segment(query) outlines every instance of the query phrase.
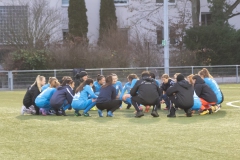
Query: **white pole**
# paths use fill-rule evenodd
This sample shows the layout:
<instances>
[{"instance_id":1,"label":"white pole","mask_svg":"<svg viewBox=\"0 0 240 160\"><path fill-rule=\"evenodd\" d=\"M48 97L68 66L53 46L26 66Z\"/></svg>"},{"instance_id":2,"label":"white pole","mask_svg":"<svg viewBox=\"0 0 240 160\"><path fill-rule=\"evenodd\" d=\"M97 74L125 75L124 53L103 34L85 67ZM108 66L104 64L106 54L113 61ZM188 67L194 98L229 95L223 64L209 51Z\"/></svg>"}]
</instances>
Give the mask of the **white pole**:
<instances>
[{"instance_id":1,"label":"white pole","mask_svg":"<svg viewBox=\"0 0 240 160\"><path fill-rule=\"evenodd\" d=\"M167 74L169 74L169 31L168 16L168 0L164 0L164 39L165 43L164 48L164 72Z\"/></svg>"}]
</instances>

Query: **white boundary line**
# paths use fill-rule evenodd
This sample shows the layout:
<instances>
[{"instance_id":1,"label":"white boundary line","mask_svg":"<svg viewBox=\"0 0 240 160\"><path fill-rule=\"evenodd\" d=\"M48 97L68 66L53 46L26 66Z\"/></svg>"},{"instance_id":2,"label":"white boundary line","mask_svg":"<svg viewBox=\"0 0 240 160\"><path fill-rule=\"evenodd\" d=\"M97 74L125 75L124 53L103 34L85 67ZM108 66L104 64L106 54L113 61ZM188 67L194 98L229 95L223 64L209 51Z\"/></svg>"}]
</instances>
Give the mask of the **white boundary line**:
<instances>
[{"instance_id":1,"label":"white boundary line","mask_svg":"<svg viewBox=\"0 0 240 160\"><path fill-rule=\"evenodd\" d=\"M236 101L234 101L226 103L226 105L237 108L240 108L240 106L234 105L232 103L240 102L240 100Z\"/></svg>"}]
</instances>

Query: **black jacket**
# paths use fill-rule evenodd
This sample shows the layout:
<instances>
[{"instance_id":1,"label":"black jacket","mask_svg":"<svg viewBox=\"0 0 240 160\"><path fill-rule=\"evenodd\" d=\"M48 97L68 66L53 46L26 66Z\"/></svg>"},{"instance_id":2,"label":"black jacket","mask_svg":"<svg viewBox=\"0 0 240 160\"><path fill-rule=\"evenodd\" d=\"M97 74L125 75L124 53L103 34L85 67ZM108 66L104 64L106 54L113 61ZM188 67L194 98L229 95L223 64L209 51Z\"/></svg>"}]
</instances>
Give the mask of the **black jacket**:
<instances>
[{"instance_id":1,"label":"black jacket","mask_svg":"<svg viewBox=\"0 0 240 160\"><path fill-rule=\"evenodd\" d=\"M168 83L164 84L166 83L162 83L160 88L164 91L166 91L169 87L173 86L175 82L171 79L168 79Z\"/></svg>"},{"instance_id":2,"label":"black jacket","mask_svg":"<svg viewBox=\"0 0 240 160\"><path fill-rule=\"evenodd\" d=\"M194 79L196 79L194 86L195 91L198 97L203 99L208 102L217 102L217 98L215 94L209 86L205 84L204 80L199 76L194 76Z\"/></svg>"},{"instance_id":3,"label":"black jacket","mask_svg":"<svg viewBox=\"0 0 240 160\"><path fill-rule=\"evenodd\" d=\"M32 105L34 105L36 108L35 100L37 96L41 93L38 88L36 83L35 85L31 86L28 88L23 100L23 105L28 108Z\"/></svg>"},{"instance_id":4,"label":"black jacket","mask_svg":"<svg viewBox=\"0 0 240 160\"><path fill-rule=\"evenodd\" d=\"M139 96L146 104L150 104L155 103L158 98L162 95L162 91L158 86L155 80L151 78L145 77L141 78L143 79L137 81L133 88L132 88L130 92L131 96Z\"/></svg>"},{"instance_id":5,"label":"black jacket","mask_svg":"<svg viewBox=\"0 0 240 160\"><path fill-rule=\"evenodd\" d=\"M194 102L193 96L194 92L194 91L192 87L186 80L182 80L182 81L176 83L171 87L167 89L166 94L169 96L173 96L174 92L175 94L175 99L176 99L175 103L176 103L175 105L181 108L189 108L193 106Z\"/></svg>"}]
</instances>

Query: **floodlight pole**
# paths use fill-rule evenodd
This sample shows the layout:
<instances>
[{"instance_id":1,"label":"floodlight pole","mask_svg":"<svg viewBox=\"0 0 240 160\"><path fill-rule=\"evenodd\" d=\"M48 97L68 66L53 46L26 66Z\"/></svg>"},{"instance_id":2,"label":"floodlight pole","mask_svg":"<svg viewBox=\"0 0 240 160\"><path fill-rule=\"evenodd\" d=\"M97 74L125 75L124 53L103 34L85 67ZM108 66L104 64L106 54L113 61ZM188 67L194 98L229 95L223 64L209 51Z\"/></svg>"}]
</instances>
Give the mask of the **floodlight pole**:
<instances>
[{"instance_id":1,"label":"floodlight pole","mask_svg":"<svg viewBox=\"0 0 240 160\"><path fill-rule=\"evenodd\" d=\"M164 70L165 74L169 74L169 31L168 16L168 0L164 0L164 43L165 41L164 50Z\"/></svg>"}]
</instances>

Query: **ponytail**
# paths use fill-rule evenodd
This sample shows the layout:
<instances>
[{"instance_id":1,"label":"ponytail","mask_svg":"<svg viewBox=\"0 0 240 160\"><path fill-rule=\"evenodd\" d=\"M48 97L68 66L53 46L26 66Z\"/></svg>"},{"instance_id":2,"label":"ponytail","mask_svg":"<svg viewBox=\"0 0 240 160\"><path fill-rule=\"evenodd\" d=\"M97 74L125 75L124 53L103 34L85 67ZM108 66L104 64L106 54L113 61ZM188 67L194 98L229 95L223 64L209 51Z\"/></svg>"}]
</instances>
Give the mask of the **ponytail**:
<instances>
[{"instance_id":1,"label":"ponytail","mask_svg":"<svg viewBox=\"0 0 240 160\"><path fill-rule=\"evenodd\" d=\"M45 79L45 77L43 76L38 75L36 78L35 82L31 85L31 87L35 85L37 85L39 91L41 92L42 87L41 84L40 84L43 79Z\"/></svg>"},{"instance_id":2,"label":"ponytail","mask_svg":"<svg viewBox=\"0 0 240 160\"><path fill-rule=\"evenodd\" d=\"M199 70L199 75L204 77L205 78L209 78L213 79L213 77L212 76L206 68L203 68L200 72Z\"/></svg>"},{"instance_id":3,"label":"ponytail","mask_svg":"<svg viewBox=\"0 0 240 160\"><path fill-rule=\"evenodd\" d=\"M81 92L86 85L90 85L92 83L93 85L93 79L89 78L88 79L80 84L77 88L75 92L76 93Z\"/></svg>"}]
</instances>

